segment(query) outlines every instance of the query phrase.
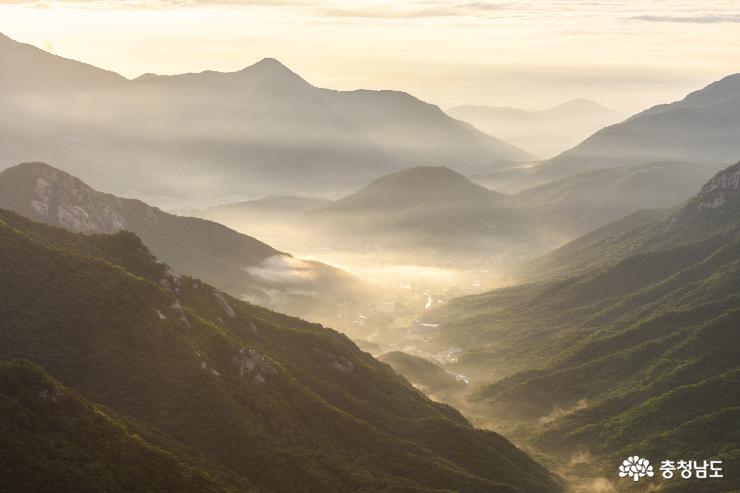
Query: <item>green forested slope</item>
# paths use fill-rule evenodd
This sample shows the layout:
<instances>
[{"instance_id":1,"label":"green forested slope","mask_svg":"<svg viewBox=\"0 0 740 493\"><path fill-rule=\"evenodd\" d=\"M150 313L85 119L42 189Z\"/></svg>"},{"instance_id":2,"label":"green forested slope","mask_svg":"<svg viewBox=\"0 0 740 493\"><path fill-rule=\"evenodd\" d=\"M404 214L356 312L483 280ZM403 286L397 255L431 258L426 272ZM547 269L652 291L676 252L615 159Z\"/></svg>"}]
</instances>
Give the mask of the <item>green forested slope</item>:
<instances>
[{"instance_id":1,"label":"green forested slope","mask_svg":"<svg viewBox=\"0 0 740 493\"><path fill-rule=\"evenodd\" d=\"M476 411L499 423L528 424L519 432L530 444L568 460L585 453L595 457L594 466L608 470L623 456L636 453L657 459L677 456L719 459L734 465L740 458L740 437L737 432L737 417L740 401L740 163L718 174L688 203L670 213L663 219L635 227L612 242L614 257L602 259L602 266L568 277L521 286L456 300L429 316L444 323L438 344L457 344L469 349L457 365L459 371L492 379L474 392L470 399ZM575 255L562 257L577 265L578 253L588 262L598 257L599 241L581 241ZM735 473L713 487L726 492L740 487L740 477Z\"/></svg>"},{"instance_id":2,"label":"green forested slope","mask_svg":"<svg viewBox=\"0 0 740 493\"><path fill-rule=\"evenodd\" d=\"M81 493L96 493L104 491L171 492L213 493L226 491L196 467L183 465L169 454L148 444L139 437L128 433L121 424L48 376L39 368L27 362L0 362L0 491L9 492L32 491L36 493L66 491Z\"/></svg>"},{"instance_id":3,"label":"green forested slope","mask_svg":"<svg viewBox=\"0 0 740 493\"><path fill-rule=\"evenodd\" d=\"M424 358L399 351L393 351L378 356L379 360L391 366L395 371L404 376L413 384L429 395L439 394L443 398L460 392L465 389L465 383L447 371L440 365Z\"/></svg>"},{"instance_id":4,"label":"green forested slope","mask_svg":"<svg viewBox=\"0 0 740 493\"><path fill-rule=\"evenodd\" d=\"M63 384L104 410L151 444L206 472L222 487L235 491L314 492L374 491L546 492L561 490L556 479L497 434L476 430L454 409L430 401L384 365L358 349L343 334L235 300L196 279L174 277L130 232L107 236L84 236L35 223L9 212L0 212L0 360L24 359L38 365Z\"/></svg>"}]
</instances>

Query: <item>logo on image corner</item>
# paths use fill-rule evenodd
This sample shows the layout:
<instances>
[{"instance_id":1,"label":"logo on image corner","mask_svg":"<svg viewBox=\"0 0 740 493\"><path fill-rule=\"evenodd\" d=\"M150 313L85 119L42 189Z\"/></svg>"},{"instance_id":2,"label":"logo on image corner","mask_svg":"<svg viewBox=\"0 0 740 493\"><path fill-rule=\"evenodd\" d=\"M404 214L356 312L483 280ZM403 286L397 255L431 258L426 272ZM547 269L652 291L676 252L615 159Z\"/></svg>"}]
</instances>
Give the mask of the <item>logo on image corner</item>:
<instances>
[{"instance_id":1,"label":"logo on image corner","mask_svg":"<svg viewBox=\"0 0 740 493\"><path fill-rule=\"evenodd\" d=\"M619 467L619 477L623 478L627 477L631 477L634 482L639 482L641 478L654 476L654 472L653 467L647 459L636 456L632 456L625 459Z\"/></svg>"}]
</instances>

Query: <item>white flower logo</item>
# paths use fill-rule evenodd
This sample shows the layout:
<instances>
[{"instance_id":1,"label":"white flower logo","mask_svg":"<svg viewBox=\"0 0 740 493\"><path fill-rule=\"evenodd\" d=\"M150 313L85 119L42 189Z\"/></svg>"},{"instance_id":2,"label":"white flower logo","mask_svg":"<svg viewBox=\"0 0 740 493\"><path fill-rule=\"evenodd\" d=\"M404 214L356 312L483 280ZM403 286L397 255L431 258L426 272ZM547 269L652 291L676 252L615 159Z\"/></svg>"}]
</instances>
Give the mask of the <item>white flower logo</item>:
<instances>
[{"instance_id":1,"label":"white flower logo","mask_svg":"<svg viewBox=\"0 0 740 493\"><path fill-rule=\"evenodd\" d=\"M648 460L637 456L631 456L624 460L619 467L619 476L622 478L630 476L634 482L638 482L644 476L653 477L654 475L653 467Z\"/></svg>"}]
</instances>

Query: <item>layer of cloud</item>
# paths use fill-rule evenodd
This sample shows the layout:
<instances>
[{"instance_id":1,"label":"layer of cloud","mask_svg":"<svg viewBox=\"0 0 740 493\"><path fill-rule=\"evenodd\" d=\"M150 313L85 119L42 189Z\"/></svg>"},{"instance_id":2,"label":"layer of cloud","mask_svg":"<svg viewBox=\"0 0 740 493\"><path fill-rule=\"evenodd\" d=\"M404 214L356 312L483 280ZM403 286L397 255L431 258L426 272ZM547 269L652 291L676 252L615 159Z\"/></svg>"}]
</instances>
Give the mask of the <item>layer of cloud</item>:
<instances>
[{"instance_id":1,"label":"layer of cloud","mask_svg":"<svg viewBox=\"0 0 740 493\"><path fill-rule=\"evenodd\" d=\"M714 4L709 12L705 2L689 2L669 0L660 4L660 8L653 2L586 0L572 0L565 2L561 0L466 0L413 0L401 2L366 0L355 1L335 0L0 0L0 5L13 5L49 9L65 7L84 7L104 9L138 8L211 7L248 7L305 8L304 13L314 17L392 20L401 19L468 18L551 18L580 20L600 17L613 20L628 20L652 22L710 24L740 22L740 9L729 4L722 7Z\"/></svg>"},{"instance_id":2,"label":"layer of cloud","mask_svg":"<svg viewBox=\"0 0 740 493\"><path fill-rule=\"evenodd\" d=\"M707 15L682 16L666 15L643 15L632 17L632 19L651 22L684 23L709 24L724 23L740 23L740 14L712 15L712 14Z\"/></svg>"},{"instance_id":3,"label":"layer of cloud","mask_svg":"<svg viewBox=\"0 0 740 493\"><path fill-rule=\"evenodd\" d=\"M437 1L417 1L388 3L370 2L363 4L344 2L337 2L322 9L323 14L330 17L344 17L390 19L411 19L478 16L501 11L516 4L489 2L464 2L437 0Z\"/></svg>"}]
</instances>

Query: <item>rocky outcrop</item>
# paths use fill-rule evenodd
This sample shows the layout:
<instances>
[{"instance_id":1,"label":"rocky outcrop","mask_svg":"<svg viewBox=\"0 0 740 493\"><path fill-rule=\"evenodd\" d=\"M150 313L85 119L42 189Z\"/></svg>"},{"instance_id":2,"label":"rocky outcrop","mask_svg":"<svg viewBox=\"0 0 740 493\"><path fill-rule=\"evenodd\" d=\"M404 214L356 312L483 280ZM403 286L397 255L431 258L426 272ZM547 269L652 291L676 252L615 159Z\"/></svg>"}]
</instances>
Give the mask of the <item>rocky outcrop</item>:
<instances>
[{"instance_id":1,"label":"rocky outcrop","mask_svg":"<svg viewBox=\"0 0 740 493\"><path fill-rule=\"evenodd\" d=\"M704 185L698 196L698 202L695 207L699 210L719 208L728 202L740 199L740 162L735 165L730 167L714 176L709 182Z\"/></svg>"},{"instance_id":2,"label":"rocky outcrop","mask_svg":"<svg viewBox=\"0 0 740 493\"><path fill-rule=\"evenodd\" d=\"M178 316L180 320L187 328L191 328L191 325L183 308L179 302L174 302L170 307L174 313Z\"/></svg>"},{"instance_id":3,"label":"rocky outcrop","mask_svg":"<svg viewBox=\"0 0 740 493\"><path fill-rule=\"evenodd\" d=\"M47 165L40 163L35 163L27 166L27 172L32 172L34 179L34 184L27 198L31 210L46 222L59 225L72 231L86 233L113 233L126 229L127 224L124 218L100 200L96 191L76 178Z\"/></svg>"},{"instance_id":4,"label":"rocky outcrop","mask_svg":"<svg viewBox=\"0 0 740 493\"><path fill-rule=\"evenodd\" d=\"M162 277L159 281L159 285L171 292L176 293L180 293L180 276L171 269L165 265L165 269Z\"/></svg>"},{"instance_id":5,"label":"rocky outcrop","mask_svg":"<svg viewBox=\"0 0 740 493\"><path fill-rule=\"evenodd\" d=\"M737 222L740 209L740 162L719 172L704 185L696 196L686 203L684 207L673 216L672 224L681 225L689 225L693 227L708 228L714 231L721 228L731 226Z\"/></svg>"},{"instance_id":6,"label":"rocky outcrop","mask_svg":"<svg viewBox=\"0 0 740 493\"><path fill-rule=\"evenodd\" d=\"M217 303L224 311L227 316L232 319L236 318L236 314L234 310L228 303L225 299L223 294L217 291L214 294L214 298Z\"/></svg>"},{"instance_id":7,"label":"rocky outcrop","mask_svg":"<svg viewBox=\"0 0 740 493\"><path fill-rule=\"evenodd\" d=\"M255 382L260 383L265 383L270 375L276 375L277 371L266 359L253 349L242 346L233 358L238 370L240 377L252 376Z\"/></svg>"}]
</instances>

